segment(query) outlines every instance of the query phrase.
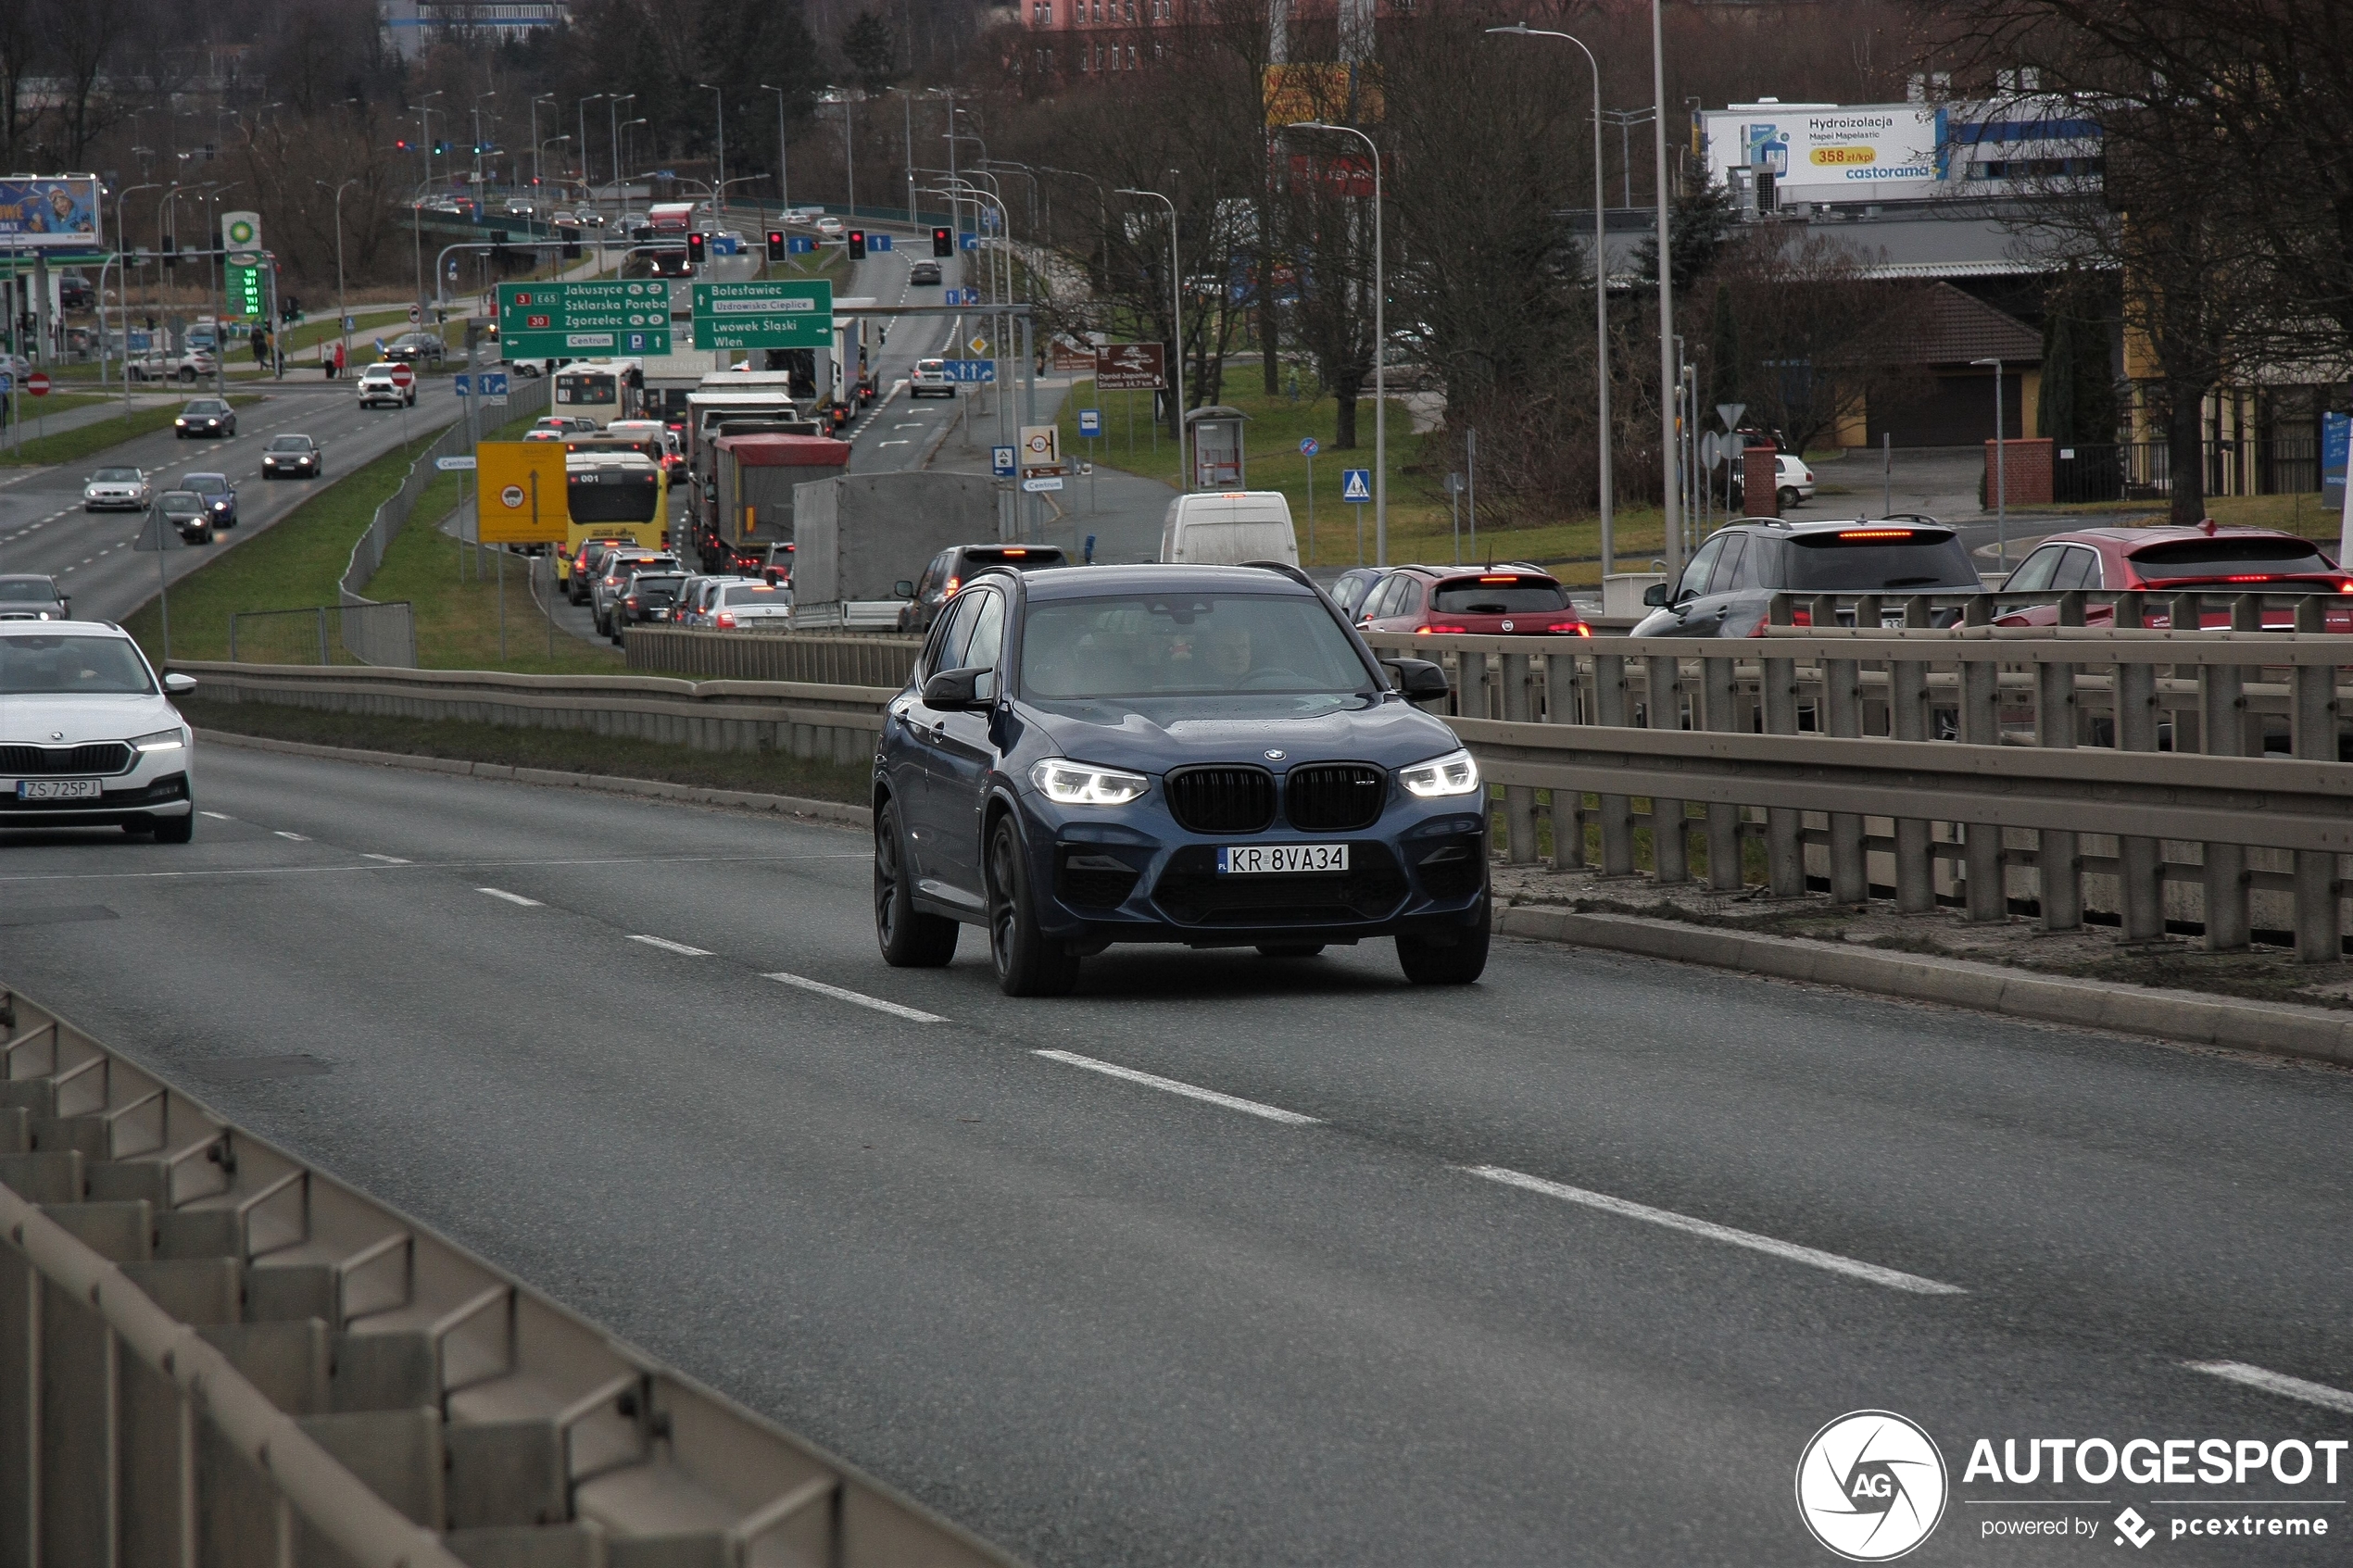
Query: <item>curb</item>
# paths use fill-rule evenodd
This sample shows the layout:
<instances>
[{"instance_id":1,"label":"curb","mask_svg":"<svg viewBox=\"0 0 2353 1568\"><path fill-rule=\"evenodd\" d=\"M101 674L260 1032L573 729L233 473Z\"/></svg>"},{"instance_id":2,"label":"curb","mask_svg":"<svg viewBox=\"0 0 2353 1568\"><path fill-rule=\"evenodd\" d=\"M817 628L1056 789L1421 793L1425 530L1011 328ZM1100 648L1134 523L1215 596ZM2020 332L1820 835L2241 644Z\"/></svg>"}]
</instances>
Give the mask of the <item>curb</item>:
<instances>
[{"instance_id":1,"label":"curb","mask_svg":"<svg viewBox=\"0 0 2353 1568\"><path fill-rule=\"evenodd\" d=\"M699 787L665 782L574 773L560 771L314 745L200 729L195 735L206 744L288 755L478 778L564 787L806 818L837 825L872 829L870 808L805 797Z\"/></svg>"},{"instance_id":2,"label":"curb","mask_svg":"<svg viewBox=\"0 0 2353 1568\"><path fill-rule=\"evenodd\" d=\"M1497 930L1504 935L1604 949L1997 1013L2043 1022L2135 1034L2187 1043L2353 1065L2353 1012L2216 997L2196 993L2045 975L1969 960L1887 951L1804 938L1763 936L1634 916L1517 905L1499 911Z\"/></svg>"}]
</instances>

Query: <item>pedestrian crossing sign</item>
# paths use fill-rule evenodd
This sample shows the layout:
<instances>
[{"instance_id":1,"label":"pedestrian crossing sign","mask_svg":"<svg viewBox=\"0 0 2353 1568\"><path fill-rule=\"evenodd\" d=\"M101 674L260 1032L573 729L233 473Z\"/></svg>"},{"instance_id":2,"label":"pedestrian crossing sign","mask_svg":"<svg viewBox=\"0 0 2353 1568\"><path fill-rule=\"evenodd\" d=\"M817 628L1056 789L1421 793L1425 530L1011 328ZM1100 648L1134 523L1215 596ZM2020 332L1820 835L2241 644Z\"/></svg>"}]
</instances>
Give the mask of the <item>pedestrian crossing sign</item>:
<instances>
[{"instance_id":1,"label":"pedestrian crossing sign","mask_svg":"<svg viewBox=\"0 0 2353 1568\"><path fill-rule=\"evenodd\" d=\"M1346 469L1342 475L1342 500L1348 504L1368 504L1372 498L1369 469Z\"/></svg>"}]
</instances>

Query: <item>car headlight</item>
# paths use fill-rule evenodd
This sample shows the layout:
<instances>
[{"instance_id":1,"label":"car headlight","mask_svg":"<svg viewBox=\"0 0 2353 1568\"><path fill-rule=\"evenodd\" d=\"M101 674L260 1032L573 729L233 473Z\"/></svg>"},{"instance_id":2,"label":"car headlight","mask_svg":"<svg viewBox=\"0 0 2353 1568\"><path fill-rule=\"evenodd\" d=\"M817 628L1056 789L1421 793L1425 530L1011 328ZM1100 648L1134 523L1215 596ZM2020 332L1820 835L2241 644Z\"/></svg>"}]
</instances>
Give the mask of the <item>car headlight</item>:
<instances>
[{"instance_id":1,"label":"car headlight","mask_svg":"<svg viewBox=\"0 0 2353 1568\"><path fill-rule=\"evenodd\" d=\"M1058 804L1106 806L1124 805L1142 796L1150 786L1147 777L1128 771L1100 768L1055 758L1034 764L1029 775L1034 787Z\"/></svg>"},{"instance_id":2,"label":"car headlight","mask_svg":"<svg viewBox=\"0 0 2353 1568\"><path fill-rule=\"evenodd\" d=\"M129 744L136 750L144 754L184 748L187 743L187 732L182 728L175 727L135 737Z\"/></svg>"},{"instance_id":3,"label":"car headlight","mask_svg":"<svg viewBox=\"0 0 2353 1568\"><path fill-rule=\"evenodd\" d=\"M1402 786L1411 795L1424 799L1470 795L1481 788L1481 779L1476 760L1466 748L1457 750L1399 771L1397 777Z\"/></svg>"}]
</instances>

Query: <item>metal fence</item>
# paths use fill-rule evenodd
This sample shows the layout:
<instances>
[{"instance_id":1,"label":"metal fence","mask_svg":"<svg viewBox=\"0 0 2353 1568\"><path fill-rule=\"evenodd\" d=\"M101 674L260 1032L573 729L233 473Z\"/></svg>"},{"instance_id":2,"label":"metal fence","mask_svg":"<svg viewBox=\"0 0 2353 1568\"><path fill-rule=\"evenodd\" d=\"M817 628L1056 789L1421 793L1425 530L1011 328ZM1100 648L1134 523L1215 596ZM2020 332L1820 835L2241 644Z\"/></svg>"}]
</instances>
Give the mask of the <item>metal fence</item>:
<instances>
[{"instance_id":1,"label":"metal fence","mask_svg":"<svg viewBox=\"0 0 2353 1568\"><path fill-rule=\"evenodd\" d=\"M2320 493L2322 477L2317 437L2309 430L2257 438L2210 439L2201 444L2202 488L2208 496ZM2054 458L2054 501L2090 502L2121 499L2154 499L2170 495L2173 485L2169 441L2118 444L2082 444L2057 448Z\"/></svg>"},{"instance_id":2,"label":"metal fence","mask_svg":"<svg viewBox=\"0 0 2353 1568\"><path fill-rule=\"evenodd\" d=\"M1504 793L1506 855L1532 862L1547 834L1555 864L1635 876L1640 834L1657 883L1692 881L1695 842L1709 886L1732 891L1755 881L1782 897L1825 886L1836 902L1889 897L1905 912L1957 904L1976 921L2031 911L2053 931L2111 921L2127 943L2196 930L2211 950L2239 949L2259 933L2292 942L2306 962L2337 960L2344 931L2342 854L2353 850L2353 769L2339 761L2353 687L2338 688L2345 637L2321 633L2321 596L2296 601L2301 632L2261 632L2265 599L2233 596L2233 632L2143 629L2144 596L2116 595L2113 627L1993 628L1991 595L1965 608L1969 624L1934 631L1931 599L1898 601L1911 625L1883 628L1881 600L1813 600L1810 626L1794 628L1786 596L1769 635L1759 640L1608 639L1563 647L1557 639L1372 636L1385 654L1442 659L1454 669L1453 724ZM2197 625L2204 601L2171 605L2175 624Z\"/></svg>"},{"instance_id":3,"label":"metal fence","mask_svg":"<svg viewBox=\"0 0 2353 1568\"><path fill-rule=\"evenodd\" d=\"M409 601L359 602L329 607L236 613L231 617L228 644L231 663L338 665L387 663L396 667L414 666L413 621ZM373 655L405 653L406 657L380 659Z\"/></svg>"},{"instance_id":4,"label":"metal fence","mask_svg":"<svg viewBox=\"0 0 2353 1568\"><path fill-rule=\"evenodd\" d=\"M369 1568L528 1568L559 1563L833 1564L839 1568L1010 1568L1013 1560L810 1444L691 1382L410 1220L236 1127L22 997L0 989L0 1564L207 1564L233 1568L336 1563Z\"/></svg>"},{"instance_id":5,"label":"metal fence","mask_svg":"<svg viewBox=\"0 0 2353 1568\"><path fill-rule=\"evenodd\" d=\"M909 679L923 643L920 637L724 633L652 627L631 627L625 633L626 661L631 670L716 679L799 682L898 689Z\"/></svg>"},{"instance_id":6,"label":"metal fence","mask_svg":"<svg viewBox=\"0 0 2353 1568\"><path fill-rule=\"evenodd\" d=\"M422 495L438 475L437 458L471 452L472 442L466 423L462 420L445 431L411 466L397 490L378 506L370 525L355 544L339 586L343 605L397 612L362 615L348 621L344 631L345 646L355 662L402 668L415 667L417 659L413 617L406 601L379 607L360 592L378 571L393 541L408 522ZM236 632L233 622L232 660L240 658ZM317 662L340 662L321 656ZM257 655L256 661L269 661L266 655Z\"/></svg>"}]
</instances>

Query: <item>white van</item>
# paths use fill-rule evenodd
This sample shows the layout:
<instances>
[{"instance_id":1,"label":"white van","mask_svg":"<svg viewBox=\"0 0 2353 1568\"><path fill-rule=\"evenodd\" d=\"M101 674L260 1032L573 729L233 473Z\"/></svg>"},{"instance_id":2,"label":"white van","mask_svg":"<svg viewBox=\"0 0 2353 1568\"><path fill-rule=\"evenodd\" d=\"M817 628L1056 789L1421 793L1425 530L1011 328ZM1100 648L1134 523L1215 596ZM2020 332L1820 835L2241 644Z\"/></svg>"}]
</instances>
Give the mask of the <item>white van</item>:
<instances>
[{"instance_id":1,"label":"white van","mask_svg":"<svg viewBox=\"0 0 2353 1568\"><path fill-rule=\"evenodd\" d=\"M1299 557L1296 534L1286 497L1281 492L1216 492L1179 495L1171 501L1165 515L1159 558L1164 563L1233 564L1262 560L1298 565Z\"/></svg>"}]
</instances>

